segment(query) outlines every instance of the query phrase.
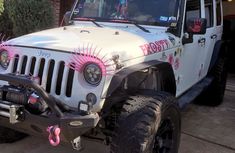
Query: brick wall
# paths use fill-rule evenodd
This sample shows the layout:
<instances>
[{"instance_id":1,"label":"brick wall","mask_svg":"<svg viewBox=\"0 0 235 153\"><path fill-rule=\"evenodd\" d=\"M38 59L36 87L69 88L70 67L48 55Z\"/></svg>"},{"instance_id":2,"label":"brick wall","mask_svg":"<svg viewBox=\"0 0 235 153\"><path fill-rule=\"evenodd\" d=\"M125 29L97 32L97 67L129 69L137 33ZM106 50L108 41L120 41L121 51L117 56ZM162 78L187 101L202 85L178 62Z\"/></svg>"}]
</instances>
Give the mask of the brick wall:
<instances>
[{"instance_id":1,"label":"brick wall","mask_svg":"<svg viewBox=\"0 0 235 153\"><path fill-rule=\"evenodd\" d=\"M60 0L51 0L53 4L55 16L55 26L58 26L60 23L59 24L60 20Z\"/></svg>"}]
</instances>

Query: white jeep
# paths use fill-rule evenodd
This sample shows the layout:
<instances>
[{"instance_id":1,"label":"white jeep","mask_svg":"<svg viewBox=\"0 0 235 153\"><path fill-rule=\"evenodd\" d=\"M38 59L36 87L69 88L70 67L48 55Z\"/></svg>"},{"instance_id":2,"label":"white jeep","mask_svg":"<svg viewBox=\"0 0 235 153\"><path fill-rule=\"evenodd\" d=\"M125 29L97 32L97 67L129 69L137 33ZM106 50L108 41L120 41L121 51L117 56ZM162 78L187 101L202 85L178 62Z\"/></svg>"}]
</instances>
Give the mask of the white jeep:
<instances>
[{"instance_id":1,"label":"white jeep","mask_svg":"<svg viewBox=\"0 0 235 153\"><path fill-rule=\"evenodd\" d=\"M78 150L82 148L81 141L85 138L102 141L109 145L112 153L177 153L180 140L181 118L180 109L197 98L198 102L210 105L218 105L222 102L225 88L227 72L225 67L226 55L226 47L221 39L222 33L222 9L221 0L92 0L76 0L72 10L65 15L64 20L67 26L35 33L16 38L2 43L0 53L0 132L0 142L11 142L18 139L22 136L21 132L29 134L47 137L52 146L56 146L62 143L72 143L73 148Z\"/></svg>"}]
</instances>

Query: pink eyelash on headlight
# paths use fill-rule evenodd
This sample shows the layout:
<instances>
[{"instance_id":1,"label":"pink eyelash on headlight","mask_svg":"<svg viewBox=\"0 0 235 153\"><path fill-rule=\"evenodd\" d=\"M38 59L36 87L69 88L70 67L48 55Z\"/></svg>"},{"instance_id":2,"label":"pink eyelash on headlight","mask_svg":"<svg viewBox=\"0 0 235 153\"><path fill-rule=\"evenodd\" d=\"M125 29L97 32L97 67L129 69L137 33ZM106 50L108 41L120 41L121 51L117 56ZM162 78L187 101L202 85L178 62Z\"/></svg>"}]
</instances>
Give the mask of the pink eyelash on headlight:
<instances>
[{"instance_id":1,"label":"pink eyelash on headlight","mask_svg":"<svg viewBox=\"0 0 235 153\"><path fill-rule=\"evenodd\" d=\"M0 51L4 50L8 52L8 56L9 60L13 59L14 57L17 53L15 49L13 49L13 47L5 45L6 44L0 44Z\"/></svg>"},{"instance_id":2,"label":"pink eyelash on headlight","mask_svg":"<svg viewBox=\"0 0 235 153\"><path fill-rule=\"evenodd\" d=\"M72 69L79 72L82 72L85 65L89 63L94 63L98 65L101 69L103 77L104 76L109 75L113 75L115 71L113 60L107 58L107 55L102 55L102 49L98 49L97 47L93 48L93 46L88 44L87 47L84 47L75 49L70 59L69 64L65 64L68 66Z\"/></svg>"},{"instance_id":3,"label":"pink eyelash on headlight","mask_svg":"<svg viewBox=\"0 0 235 153\"><path fill-rule=\"evenodd\" d=\"M9 38L7 38L4 42L5 35L0 34L0 40L1 38L0 43L0 51L4 50L8 52L8 56L9 60L14 58L15 55L18 54L18 50L17 52L16 49L14 49L11 45L6 42Z\"/></svg>"},{"instance_id":4,"label":"pink eyelash on headlight","mask_svg":"<svg viewBox=\"0 0 235 153\"><path fill-rule=\"evenodd\" d=\"M6 42L7 40L9 40L10 37L8 37L6 38L6 35L1 33L0 33L0 43ZM6 38L6 39L5 38Z\"/></svg>"}]
</instances>

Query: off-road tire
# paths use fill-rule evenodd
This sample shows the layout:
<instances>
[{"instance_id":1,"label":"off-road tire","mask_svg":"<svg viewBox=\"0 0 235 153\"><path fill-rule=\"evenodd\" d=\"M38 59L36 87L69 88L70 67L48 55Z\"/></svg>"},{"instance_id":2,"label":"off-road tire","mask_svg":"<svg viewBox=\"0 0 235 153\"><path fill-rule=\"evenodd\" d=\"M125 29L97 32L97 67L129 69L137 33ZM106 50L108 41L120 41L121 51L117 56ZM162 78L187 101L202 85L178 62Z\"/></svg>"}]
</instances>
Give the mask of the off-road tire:
<instances>
[{"instance_id":1,"label":"off-road tire","mask_svg":"<svg viewBox=\"0 0 235 153\"><path fill-rule=\"evenodd\" d=\"M210 106L217 106L221 104L222 104L226 87L226 86L228 71L226 63L227 62L226 57L220 57L217 61L215 66L213 68L209 75L209 76L213 77L213 79L212 83L208 88L207 90L206 90L197 98L196 103L202 104Z\"/></svg>"},{"instance_id":2,"label":"off-road tire","mask_svg":"<svg viewBox=\"0 0 235 153\"><path fill-rule=\"evenodd\" d=\"M2 127L0 125L0 143L12 143L22 139L26 137L27 135L23 133L18 132L8 128Z\"/></svg>"},{"instance_id":3,"label":"off-road tire","mask_svg":"<svg viewBox=\"0 0 235 153\"><path fill-rule=\"evenodd\" d=\"M120 116L117 122L117 125L115 129L111 144L111 153L156 153L154 152L163 153L177 153L179 145L180 139L181 121L181 117L180 113L179 108L174 97L166 93L161 93L150 91L145 91L136 96L132 96L126 101L124 105ZM168 131L170 132L169 135L172 139L166 140L160 138L159 134L163 134ZM167 126L169 122L169 127ZM167 135L164 136L167 138Z\"/></svg>"}]
</instances>

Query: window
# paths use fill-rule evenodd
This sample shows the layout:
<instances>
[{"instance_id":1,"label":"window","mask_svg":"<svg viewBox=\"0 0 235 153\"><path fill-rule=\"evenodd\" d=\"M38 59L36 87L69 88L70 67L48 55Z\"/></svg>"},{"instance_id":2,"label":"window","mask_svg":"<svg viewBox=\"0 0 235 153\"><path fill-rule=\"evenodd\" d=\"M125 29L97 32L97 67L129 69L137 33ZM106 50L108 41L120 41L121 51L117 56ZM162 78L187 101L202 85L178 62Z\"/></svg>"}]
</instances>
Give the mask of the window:
<instances>
[{"instance_id":1,"label":"window","mask_svg":"<svg viewBox=\"0 0 235 153\"><path fill-rule=\"evenodd\" d=\"M125 22L129 21L134 22L141 24L154 25L165 26L169 26L172 21L178 21L179 4L180 0L145 0L147 1L139 0L79 0L72 14L72 20L94 20L102 22L117 22L117 20L120 22Z\"/></svg>"},{"instance_id":2,"label":"window","mask_svg":"<svg viewBox=\"0 0 235 153\"><path fill-rule=\"evenodd\" d=\"M214 14L213 11L213 0L205 0L205 16L207 20L207 27L212 27L214 23L214 22L213 19L214 21L213 14Z\"/></svg>"},{"instance_id":3,"label":"window","mask_svg":"<svg viewBox=\"0 0 235 153\"><path fill-rule=\"evenodd\" d=\"M222 17L221 8L221 1L220 0L216 0L217 8L216 7L217 21L217 26L221 25L222 23L222 21L221 18L222 20L221 15Z\"/></svg>"},{"instance_id":4,"label":"window","mask_svg":"<svg viewBox=\"0 0 235 153\"><path fill-rule=\"evenodd\" d=\"M187 0L186 9L185 25L184 29L186 30L187 28L186 29L187 24L186 24L189 19L192 18L201 18L201 5L200 0Z\"/></svg>"},{"instance_id":5,"label":"window","mask_svg":"<svg viewBox=\"0 0 235 153\"><path fill-rule=\"evenodd\" d=\"M200 0L189 0L187 1L186 10L186 21L191 18L200 18L201 14L201 7Z\"/></svg>"}]
</instances>

